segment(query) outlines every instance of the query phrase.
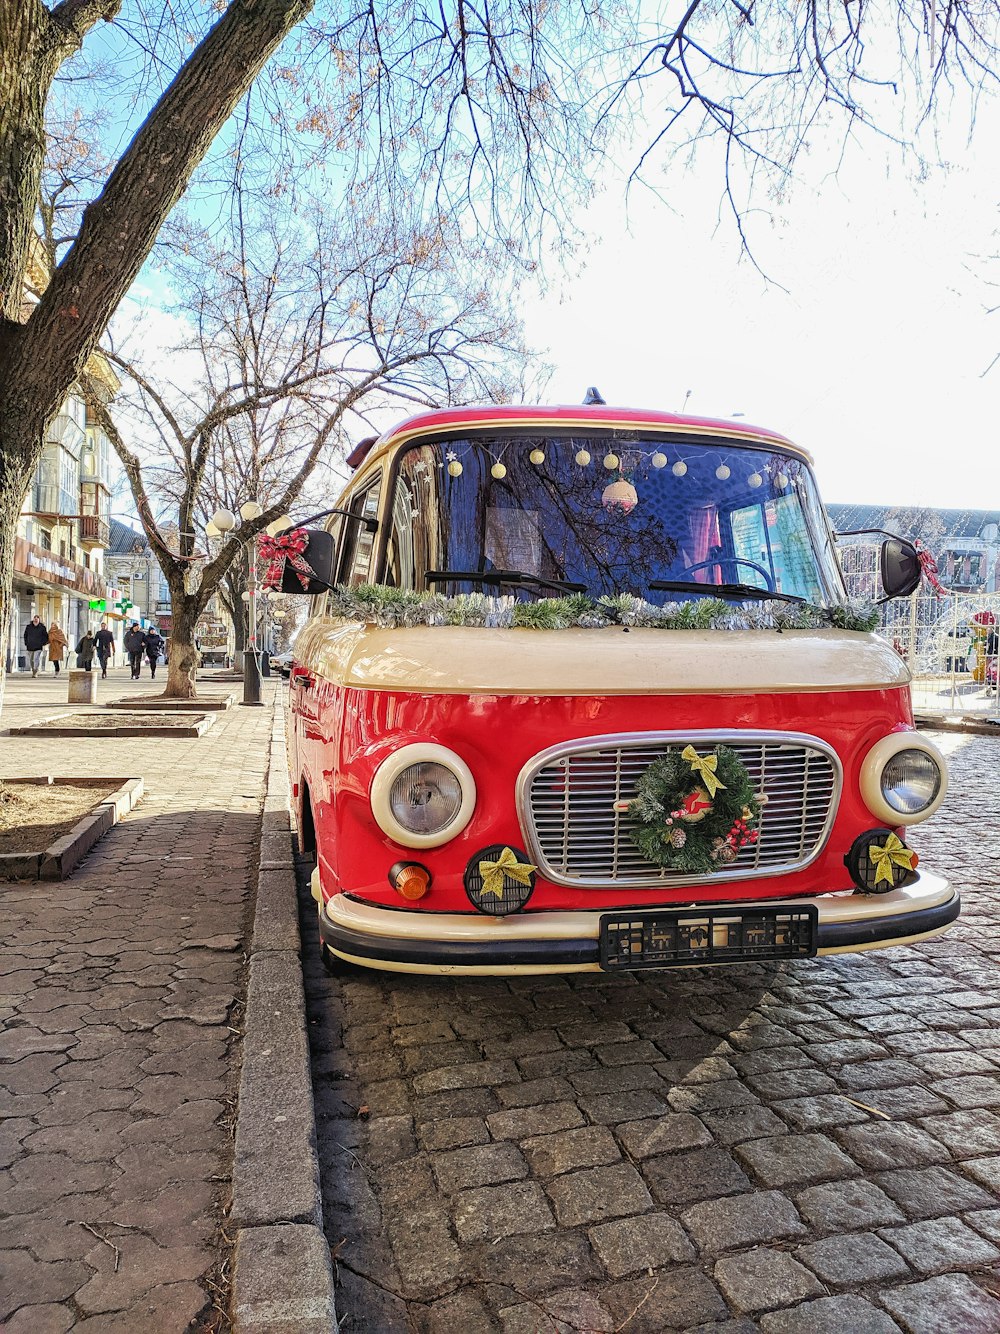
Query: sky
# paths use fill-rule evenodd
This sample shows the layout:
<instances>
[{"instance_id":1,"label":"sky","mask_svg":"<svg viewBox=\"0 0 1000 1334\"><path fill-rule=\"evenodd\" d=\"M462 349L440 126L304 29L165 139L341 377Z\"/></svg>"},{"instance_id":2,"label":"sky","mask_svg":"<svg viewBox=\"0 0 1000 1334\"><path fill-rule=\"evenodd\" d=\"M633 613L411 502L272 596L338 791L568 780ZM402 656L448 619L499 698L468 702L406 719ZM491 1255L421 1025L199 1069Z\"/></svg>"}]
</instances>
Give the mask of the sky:
<instances>
[{"instance_id":1,"label":"sky","mask_svg":"<svg viewBox=\"0 0 1000 1334\"><path fill-rule=\"evenodd\" d=\"M743 419L776 430L811 451L826 501L986 508L1000 506L1000 450L996 447L1000 362L988 370L1000 350L1000 285L996 174L983 166L996 160L997 135L982 114L972 150L957 143L951 167L931 169L922 180L889 149L872 140L850 151L835 178L794 181L778 205L759 195L746 223L751 246L766 280L742 252L736 227L719 205L720 181L709 168L664 177L665 203L640 190L625 203L620 181L610 182L585 212L592 239L585 269L556 293L535 297L523 306L528 342L545 351L555 370L546 397L553 402L579 402L593 383L610 403Z\"/></svg>"}]
</instances>

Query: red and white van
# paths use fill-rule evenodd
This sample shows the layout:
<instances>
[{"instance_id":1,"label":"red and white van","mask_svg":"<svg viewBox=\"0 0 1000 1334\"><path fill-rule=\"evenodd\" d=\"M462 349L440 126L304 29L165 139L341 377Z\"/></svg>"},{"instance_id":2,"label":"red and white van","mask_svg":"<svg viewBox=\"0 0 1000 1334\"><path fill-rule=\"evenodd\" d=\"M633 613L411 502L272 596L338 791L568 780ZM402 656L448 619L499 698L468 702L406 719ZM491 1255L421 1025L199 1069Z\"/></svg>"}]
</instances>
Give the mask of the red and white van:
<instances>
[{"instance_id":1,"label":"red and white van","mask_svg":"<svg viewBox=\"0 0 1000 1334\"><path fill-rule=\"evenodd\" d=\"M947 784L944 760L913 728L907 665L873 629L873 610L850 605L807 453L780 436L748 425L602 406L489 407L431 412L409 419L354 456L356 472L325 526L278 536L285 590L311 593L311 615L296 643L291 678L290 766L300 840L317 855L313 886L326 960L413 972L507 974L666 967L862 950L924 939L945 930L959 913L959 895L906 846L906 830L938 809ZM913 590L921 570L913 546L894 538L883 545L883 583L889 596Z\"/></svg>"}]
</instances>

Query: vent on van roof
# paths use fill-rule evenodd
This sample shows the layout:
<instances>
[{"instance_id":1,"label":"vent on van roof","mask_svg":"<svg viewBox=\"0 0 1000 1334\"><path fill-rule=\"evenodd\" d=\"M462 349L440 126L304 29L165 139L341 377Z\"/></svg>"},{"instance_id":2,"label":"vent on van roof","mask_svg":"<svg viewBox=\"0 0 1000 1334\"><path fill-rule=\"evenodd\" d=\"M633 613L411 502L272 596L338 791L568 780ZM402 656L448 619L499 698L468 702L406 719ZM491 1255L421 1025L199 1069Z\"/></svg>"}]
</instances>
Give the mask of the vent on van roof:
<instances>
[{"instance_id":1,"label":"vent on van roof","mask_svg":"<svg viewBox=\"0 0 1000 1334\"><path fill-rule=\"evenodd\" d=\"M595 386L591 386L587 389L583 403L585 405L606 405L606 400Z\"/></svg>"}]
</instances>

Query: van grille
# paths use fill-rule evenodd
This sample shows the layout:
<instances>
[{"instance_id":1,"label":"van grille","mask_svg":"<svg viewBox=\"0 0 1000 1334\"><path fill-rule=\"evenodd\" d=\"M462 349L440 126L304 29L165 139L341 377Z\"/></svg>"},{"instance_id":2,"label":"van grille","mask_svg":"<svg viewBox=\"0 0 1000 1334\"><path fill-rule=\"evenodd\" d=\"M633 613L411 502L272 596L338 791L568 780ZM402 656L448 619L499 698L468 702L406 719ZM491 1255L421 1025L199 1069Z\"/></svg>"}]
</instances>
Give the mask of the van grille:
<instances>
[{"instance_id":1,"label":"van grille","mask_svg":"<svg viewBox=\"0 0 1000 1334\"><path fill-rule=\"evenodd\" d=\"M614 811L614 803L633 799L638 778L660 755L693 742L701 752L722 743L732 748L746 767L757 790L768 797L759 823L759 841L742 849L736 861L712 874L711 879L737 879L799 870L819 854L829 834L840 790L840 766L834 752L819 739L795 734L691 733L678 736L649 735L606 737L547 751L526 767L519 784L527 843L542 875L556 883L593 887L701 883L706 878L665 871L645 860L631 839L627 813Z\"/></svg>"}]
</instances>

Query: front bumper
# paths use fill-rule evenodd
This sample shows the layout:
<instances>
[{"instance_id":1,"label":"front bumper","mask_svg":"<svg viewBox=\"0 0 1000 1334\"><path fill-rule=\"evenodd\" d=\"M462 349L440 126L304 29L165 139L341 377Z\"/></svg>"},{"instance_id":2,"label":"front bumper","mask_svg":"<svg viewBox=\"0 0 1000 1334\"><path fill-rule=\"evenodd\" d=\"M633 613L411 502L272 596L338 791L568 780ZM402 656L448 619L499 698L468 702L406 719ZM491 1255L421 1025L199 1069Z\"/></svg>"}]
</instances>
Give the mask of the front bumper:
<instances>
[{"instance_id":1,"label":"front bumper","mask_svg":"<svg viewBox=\"0 0 1000 1334\"><path fill-rule=\"evenodd\" d=\"M393 971L464 975L523 975L601 970L599 959L600 918L609 910L525 913L495 919L476 913L437 913L375 906L342 894L331 899L319 912L320 932L324 945L337 957L359 965ZM873 897L846 892L784 901L791 906L815 905L818 915L817 954L824 955L913 943L945 932L960 914L960 897L945 879L923 871L912 885ZM707 907L776 907L780 899L703 905Z\"/></svg>"}]
</instances>

